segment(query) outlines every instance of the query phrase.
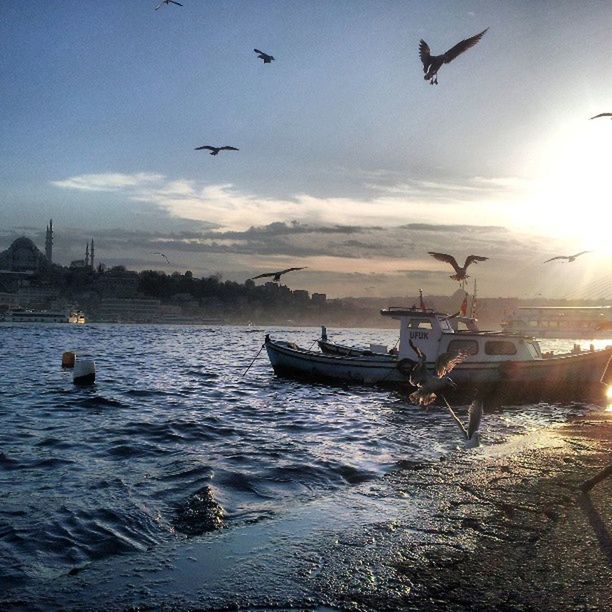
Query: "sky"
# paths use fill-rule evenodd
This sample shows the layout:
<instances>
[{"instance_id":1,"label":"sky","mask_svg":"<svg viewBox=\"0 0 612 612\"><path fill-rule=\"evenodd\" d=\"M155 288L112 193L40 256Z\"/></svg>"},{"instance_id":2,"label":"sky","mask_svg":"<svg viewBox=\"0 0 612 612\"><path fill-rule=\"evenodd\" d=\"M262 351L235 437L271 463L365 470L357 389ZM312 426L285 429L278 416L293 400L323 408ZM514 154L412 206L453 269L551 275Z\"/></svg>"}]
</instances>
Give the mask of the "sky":
<instances>
[{"instance_id":1,"label":"sky","mask_svg":"<svg viewBox=\"0 0 612 612\"><path fill-rule=\"evenodd\" d=\"M612 299L612 238L610 231L612 120L588 118L612 110L612 3L605 1L402 1L182 0L183 7L146 0L1 0L0 5L0 250L24 234L43 249L45 227L52 217L55 231L54 261L65 265L82 256L87 239L95 238L97 261L137 270L192 271L197 277L217 273L238 283L259 273L306 265L283 279L290 288L328 293L329 297L415 295L419 287L427 294L452 294L457 288L450 266L429 256L428 251L452 253L461 264L469 253L490 258L468 269L482 296ZM425 81L417 47L423 38L436 55L489 27L477 45L440 69L438 86ZM213 156L194 148L205 144L240 148ZM545 258L590 250L571 264ZM275 61L264 65L254 52L255 47L275 56ZM152 253L165 252L171 263Z\"/></svg>"}]
</instances>

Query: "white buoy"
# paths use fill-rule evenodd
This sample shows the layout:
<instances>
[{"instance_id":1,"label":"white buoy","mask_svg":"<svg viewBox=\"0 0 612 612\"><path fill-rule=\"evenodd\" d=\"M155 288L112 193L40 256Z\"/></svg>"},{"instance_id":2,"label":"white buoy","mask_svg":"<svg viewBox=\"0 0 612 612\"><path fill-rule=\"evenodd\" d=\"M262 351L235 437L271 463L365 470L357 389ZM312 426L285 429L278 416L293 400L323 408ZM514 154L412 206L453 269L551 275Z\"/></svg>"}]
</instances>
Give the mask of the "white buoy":
<instances>
[{"instance_id":1,"label":"white buoy","mask_svg":"<svg viewBox=\"0 0 612 612\"><path fill-rule=\"evenodd\" d=\"M74 365L73 376L73 383L79 385L89 385L95 383L95 364L94 360L77 358Z\"/></svg>"}]
</instances>

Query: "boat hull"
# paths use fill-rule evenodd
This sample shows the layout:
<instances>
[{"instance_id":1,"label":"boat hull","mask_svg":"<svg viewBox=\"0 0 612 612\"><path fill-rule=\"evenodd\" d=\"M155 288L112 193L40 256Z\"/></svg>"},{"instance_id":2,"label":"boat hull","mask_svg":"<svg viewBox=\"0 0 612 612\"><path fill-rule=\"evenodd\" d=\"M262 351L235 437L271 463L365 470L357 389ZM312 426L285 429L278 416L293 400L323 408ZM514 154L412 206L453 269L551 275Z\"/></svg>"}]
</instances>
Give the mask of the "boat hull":
<instances>
[{"instance_id":1,"label":"boat hull","mask_svg":"<svg viewBox=\"0 0 612 612\"><path fill-rule=\"evenodd\" d=\"M447 395L469 396L477 392L482 396L494 396L507 401L558 399L566 400L604 398L605 384L612 383L610 363L612 352L610 348L605 350L555 356L536 360L492 362L467 361L456 366L450 376L458 387ZM274 372L280 376L326 382L403 387L410 387L409 379L410 363L404 363L395 356L378 354L353 356L326 354L302 349L292 343L268 340L265 345ZM432 372L435 366L432 362L428 367Z\"/></svg>"}]
</instances>

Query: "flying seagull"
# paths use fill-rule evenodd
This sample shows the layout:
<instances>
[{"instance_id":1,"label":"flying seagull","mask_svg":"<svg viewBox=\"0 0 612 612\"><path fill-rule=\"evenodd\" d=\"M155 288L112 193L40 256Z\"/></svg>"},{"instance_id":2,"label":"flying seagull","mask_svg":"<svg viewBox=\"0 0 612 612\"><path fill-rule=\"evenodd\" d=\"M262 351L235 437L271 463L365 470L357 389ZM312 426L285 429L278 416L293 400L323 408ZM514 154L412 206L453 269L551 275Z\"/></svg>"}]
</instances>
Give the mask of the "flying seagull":
<instances>
[{"instance_id":1,"label":"flying seagull","mask_svg":"<svg viewBox=\"0 0 612 612\"><path fill-rule=\"evenodd\" d=\"M567 259L567 262L570 263L574 261L578 257L583 254L591 252L591 251L586 250L588 251L583 251L573 255L567 256L558 256L548 259L542 263L546 263L555 260L563 259Z\"/></svg>"},{"instance_id":2,"label":"flying seagull","mask_svg":"<svg viewBox=\"0 0 612 612\"><path fill-rule=\"evenodd\" d=\"M466 259L463 267L460 268L456 260L453 256L446 254L434 252L427 252L436 259L450 264L455 270L456 274L450 276L451 279L459 281L459 282L464 281L469 277L466 272L469 265L476 262L488 260L488 257L486 257L475 255L469 255Z\"/></svg>"},{"instance_id":3,"label":"flying seagull","mask_svg":"<svg viewBox=\"0 0 612 612\"><path fill-rule=\"evenodd\" d=\"M207 145L197 147L193 150L211 150L210 155L215 156L221 151L226 150L238 151L240 149L230 146L224 146L218 147Z\"/></svg>"},{"instance_id":4,"label":"flying seagull","mask_svg":"<svg viewBox=\"0 0 612 612\"><path fill-rule=\"evenodd\" d=\"M265 53L255 48L254 52L258 54L257 57L261 59L262 59L264 64L270 63L276 59L271 55Z\"/></svg>"},{"instance_id":5,"label":"flying seagull","mask_svg":"<svg viewBox=\"0 0 612 612\"><path fill-rule=\"evenodd\" d=\"M481 33L461 41L443 54L436 56L432 56L428 44L421 38L419 48L419 55L423 65L423 70L425 74L424 79L429 80L430 84L438 84L437 73L444 63L448 63L464 52L478 43L481 38L489 28L485 28Z\"/></svg>"},{"instance_id":6,"label":"flying seagull","mask_svg":"<svg viewBox=\"0 0 612 612\"><path fill-rule=\"evenodd\" d=\"M155 6L155 10L158 10L164 4L168 5L171 3L182 7L183 5L180 3L174 0L162 0L162 1L156 8Z\"/></svg>"},{"instance_id":7,"label":"flying seagull","mask_svg":"<svg viewBox=\"0 0 612 612\"><path fill-rule=\"evenodd\" d=\"M292 267L287 269L275 272L265 273L256 276L247 280L253 280L266 277L272 277L273 282L280 282L281 275L291 271L295 271L304 269L307 267Z\"/></svg>"},{"instance_id":8,"label":"flying seagull","mask_svg":"<svg viewBox=\"0 0 612 612\"><path fill-rule=\"evenodd\" d=\"M612 113L606 112L595 115L596 116L590 117L590 119L594 119L602 117L610 117L612 120Z\"/></svg>"},{"instance_id":9,"label":"flying seagull","mask_svg":"<svg viewBox=\"0 0 612 612\"><path fill-rule=\"evenodd\" d=\"M469 354L462 352L457 353L451 352L447 352L440 354L437 360L435 374L427 370L426 361L426 356L422 350L414 344L410 338L409 343L419 360L413 367L409 377L409 383L418 389L409 395L409 399L414 403L422 406L426 406L434 402L438 394L450 387L457 387L448 375L454 367L465 360Z\"/></svg>"},{"instance_id":10,"label":"flying seagull","mask_svg":"<svg viewBox=\"0 0 612 612\"><path fill-rule=\"evenodd\" d=\"M467 429L465 426L457 416L444 396L442 396L449 412L451 416L455 421L460 429L466 442L466 447L471 448L478 446L480 442L478 431L482 417L483 411L483 403L475 399L471 404L468 410L468 422Z\"/></svg>"},{"instance_id":11,"label":"flying seagull","mask_svg":"<svg viewBox=\"0 0 612 612\"><path fill-rule=\"evenodd\" d=\"M168 258L164 253L160 252L154 252L151 254L159 255L164 258L169 265L171 265L171 263Z\"/></svg>"}]
</instances>

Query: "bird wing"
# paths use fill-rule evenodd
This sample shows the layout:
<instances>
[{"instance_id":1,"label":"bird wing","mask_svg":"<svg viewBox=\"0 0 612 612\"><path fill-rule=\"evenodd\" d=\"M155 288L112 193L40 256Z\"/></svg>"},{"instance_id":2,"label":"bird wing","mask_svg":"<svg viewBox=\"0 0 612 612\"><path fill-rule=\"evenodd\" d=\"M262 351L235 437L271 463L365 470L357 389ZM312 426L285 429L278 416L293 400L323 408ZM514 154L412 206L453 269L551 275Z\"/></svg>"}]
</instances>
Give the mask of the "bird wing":
<instances>
[{"instance_id":1,"label":"bird wing","mask_svg":"<svg viewBox=\"0 0 612 612\"><path fill-rule=\"evenodd\" d=\"M249 280L253 280L261 278L275 276L276 273L274 272L270 272L272 273L263 273L261 274L250 278Z\"/></svg>"},{"instance_id":2,"label":"bird wing","mask_svg":"<svg viewBox=\"0 0 612 612\"><path fill-rule=\"evenodd\" d=\"M467 268L470 264L475 262L488 260L488 257L473 255L469 255L466 259L464 264L464 268Z\"/></svg>"},{"instance_id":3,"label":"bird wing","mask_svg":"<svg viewBox=\"0 0 612 612\"><path fill-rule=\"evenodd\" d=\"M223 146L218 149L220 150L232 150L237 151L240 149L230 146Z\"/></svg>"},{"instance_id":4,"label":"bird wing","mask_svg":"<svg viewBox=\"0 0 612 612\"><path fill-rule=\"evenodd\" d=\"M305 267L293 267L277 272L276 274L280 275L292 271L301 270L307 268Z\"/></svg>"},{"instance_id":5,"label":"bird wing","mask_svg":"<svg viewBox=\"0 0 612 612\"><path fill-rule=\"evenodd\" d=\"M423 64L424 68L424 72L427 72L428 67L430 63L430 59L431 55L429 45L421 38L419 45L419 56Z\"/></svg>"},{"instance_id":6,"label":"bird wing","mask_svg":"<svg viewBox=\"0 0 612 612\"><path fill-rule=\"evenodd\" d=\"M182 4L174 0L170 0L170 2L174 4L179 6L183 6Z\"/></svg>"},{"instance_id":7,"label":"bird wing","mask_svg":"<svg viewBox=\"0 0 612 612\"><path fill-rule=\"evenodd\" d=\"M264 52L255 48L254 51L255 52L262 55L267 55Z\"/></svg>"},{"instance_id":8,"label":"bird wing","mask_svg":"<svg viewBox=\"0 0 612 612\"><path fill-rule=\"evenodd\" d=\"M456 260L453 256L446 254L434 252L427 252L431 255L436 259L448 263L454 268L458 274L461 270L458 265Z\"/></svg>"},{"instance_id":9,"label":"bird wing","mask_svg":"<svg viewBox=\"0 0 612 612\"><path fill-rule=\"evenodd\" d=\"M417 346L413 343L412 339L409 339L409 344L418 357L422 362L426 362L426 357L423 351Z\"/></svg>"},{"instance_id":10,"label":"bird wing","mask_svg":"<svg viewBox=\"0 0 612 612\"><path fill-rule=\"evenodd\" d=\"M481 38L486 32L489 29L487 28L478 34L462 41L457 44L443 54L444 63L448 63L464 52L478 43Z\"/></svg>"},{"instance_id":11,"label":"bird wing","mask_svg":"<svg viewBox=\"0 0 612 612\"><path fill-rule=\"evenodd\" d=\"M446 375L453 370L455 366L464 361L469 355L464 352L446 352L439 355L436 364L436 375L440 378Z\"/></svg>"},{"instance_id":12,"label":"bird wing","mask_svg":"<svg viewBox=\"0 0 612 612\"><path fill-rule=\"evenodd\" d=\"M482 417L483 413L483 403L475 399L470 406L468 410L468 418L467 439L470 440L475 432L478 431Z\"/></svg>"},{"instance_id":13,"label":"bird wing","mask_svg":"<svg viewBox=\"0 0 612 612\"><path fill-rule=\"evenodd\" d=\"M543 262L544 263L546 263L554 260L563 259L569 259L569 257L567 256L558 256L551 258Z\"/></svg>"},{"instance_id":14,"label":"bird wing","mask_svg":"<svg viewBox=\"0 0 612 612\"><path fill-rule=\"evenodd\" d=\"M203 146L197 147L193 150L201 150L205 149L213 151L218 149L216 148L218 147L208 146L210 145L205 145Z\"/></svg>"},{"instance_id":15,"label":"bird wing","mask_svg":"<svg viewBox=\"0 0 612 612\"><path fill-rule=\"evenodd\" d=\"M591 119L595 119L597 118L609 116L612 117L612 113L610 113L604 112L606 113L601 113L596 115L592 117L589 118Z\"/></svg>"},{"instance_id":16,"label":"bird wing","mask_svg":"<svg viewBox=\"0 0 612 612\"><path fill-rule=\"evenodd\" d=\"M571 256L572 258L576 258L581 255L584 254L591 252L587 250L585 251L583 251Z\"/></svg>"}]
</instances>

